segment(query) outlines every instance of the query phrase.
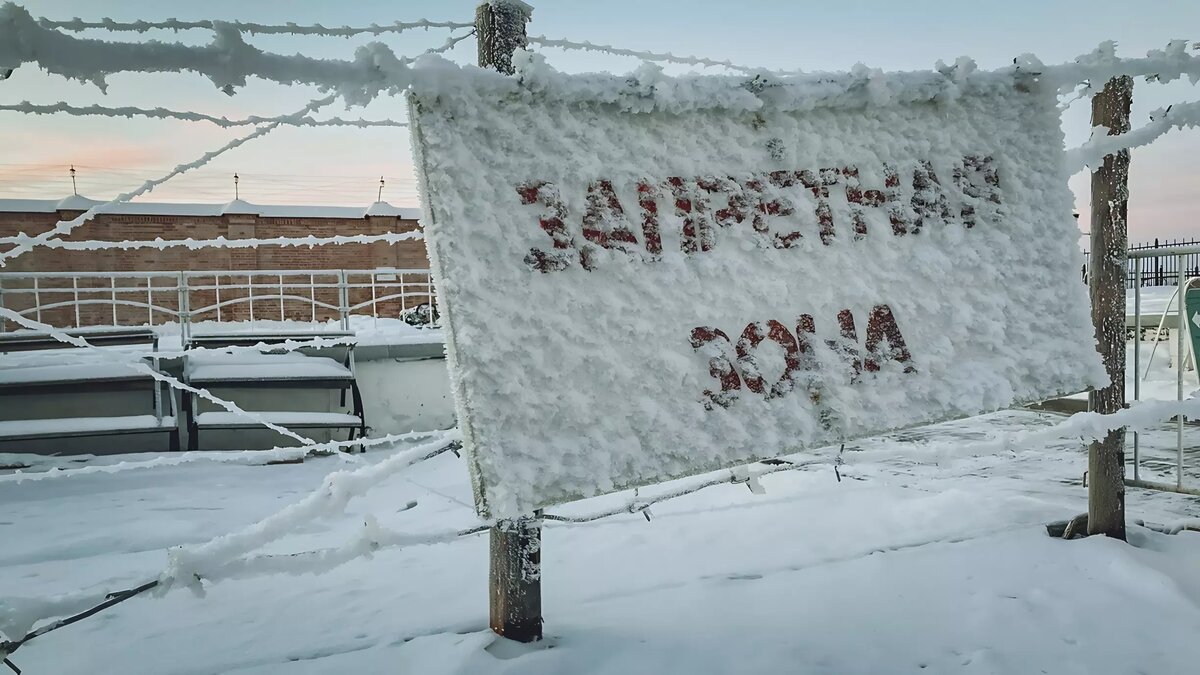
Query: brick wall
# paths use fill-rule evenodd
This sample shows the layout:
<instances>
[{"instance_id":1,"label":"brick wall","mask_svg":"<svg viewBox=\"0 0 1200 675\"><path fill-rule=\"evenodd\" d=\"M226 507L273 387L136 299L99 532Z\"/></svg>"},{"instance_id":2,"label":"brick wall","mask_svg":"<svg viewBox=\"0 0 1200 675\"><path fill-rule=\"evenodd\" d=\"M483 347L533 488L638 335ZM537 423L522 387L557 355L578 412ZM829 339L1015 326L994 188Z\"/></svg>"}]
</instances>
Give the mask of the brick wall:
<instances>
[{"instance_id":1,"label":"brick wall","mask_svg":"<svg viewBox=\"0 0 1200 675\"><path fill-rule=\"evenodd\" d=\"M427 269L428 263L422 239L395 243L350 244L309 247L208 248L193 250L189 248L76 251L39 247L9 261L0 272L104 272L301 270L372 269L381 267ZM101 214L63 239L110 241L164 239L185 239L295 237L405 232L419 229L416 221L390 216L374 216L362 218L285 218L250 215L194 216L166 216ZM31 236L50 229L59 221L76 217L78 210L53 213L0 212L0 237L10 237L22 232ZM112 303L44 310L41 321L60 326L114 324ZM62 293L45 295L42 302L70 302L74 297L95 298L105 297L93 289L108 282L75 282L57 279L40 281L40 288L60 288ZM147 309L120 305L114 310L117 324L138 324L148 322ZM336 305L337 289L291 287L284 294L310 297ZM306 320L312 319L312 302L285 299L282 311L287 318ZM129 290L118 294L121 300L144 301L147 293L132 291L156 282L130 278L117 283ZM401 309L418 303L416 299L384 301L376 306L379 316L396 316ZM248 319L252 308L248 302L223 307L222 321ZM279 318L280 301L254 300L253 307L257 317ZM216 302L216 290L194 292L189 298L193 309ZM177 302L171 293L150 291L155 304L177 310ZM372 296L370 288L350 290L350 304L369 301ZM2 301L11 309L25 309L21 295L10 292ZM223 303L239 298L238 292L227 289L220 294ZM336 312L320 309L317 319L333 318ZM196 283L212 285L215 279L192 279ZM397 289L377 288L377 297ZM74 291L81 283L86 288L80 297ZM410 282L424 282L424 277L405 278ZM12 249L12 245L0 244L0 251ZM215 313L196 319L216 319ZM172 284L171 280L158 280L158 284Z\"/></svg>"}]
</instances>

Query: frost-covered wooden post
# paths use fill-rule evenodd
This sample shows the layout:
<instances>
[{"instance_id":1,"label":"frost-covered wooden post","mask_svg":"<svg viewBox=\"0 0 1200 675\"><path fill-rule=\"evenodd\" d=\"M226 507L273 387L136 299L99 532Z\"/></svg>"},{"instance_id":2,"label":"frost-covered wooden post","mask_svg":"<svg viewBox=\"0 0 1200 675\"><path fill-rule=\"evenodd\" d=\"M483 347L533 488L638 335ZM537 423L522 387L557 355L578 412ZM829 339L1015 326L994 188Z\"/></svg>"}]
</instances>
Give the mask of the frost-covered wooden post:
<instances>
[{"instance_id":1,"label":"frost-covered wooden post","mask_svg":"<svg viewBox=\"0 0 1200 675\"><path fill-rule=\"evenodd\" d=\"M514 74L512 58L516 49L527 46L526 24L531 18L533 7L519 0L484 0L477 6L475 23L477 39L478 63L479 67L491 67L500 72L507 74Z\"/></svg>"},{"instance_id":2,"label":"frost-covered wooden post","mask_svg":"<svg viewBox=\"0 0 1200 675\"><path fill-rule=\"evenodd\" d=\"M537 516L512 520L502 520L490 529L490 626L497 634L521 642L532 642L542 639L541 592L540 575L541 521Z\"/></svg>"},{"instance_id":3,"label":"frost-covered wooden post","mask_svg":"<svg viewBox=\"0 0 1200 675\"><path fill-rule=\"evenodd\" d=\"M542 639L541 590L540 578L541 522L540 513L526 517L499 521L490 529L490 573L489 580L490 626L499 635L521 642L532 642ZM476 29L478 44L478 64L508 74L514 74L512 59L515 50L526 46L526 23L531 19L532 7L518 0L486 0L477 6Z\"/></svg>"},{"instance_id":4,"label":"frost-covered wooden post","mask_svg":"<svg viewBox=\"0 0 1200 675\"><path fill-rule=\"evenodd\" d=\"M1096 168L1091 177L1090 290L1093 320L1098 347L1111 382L1110 386L1090 392L1090 409L1103 414L1113 413L1125 407L1125 355L1126 351L1125 290L1127 247L1127 217L1129 150L1122 150L1104 158L1103 165ZM1089 446L1088 479L1088 533L1125 539L1124 429L1109 431L1105 438ZM1109 135L1129 132L1133 81L1128 75L1108 80L1103 90L1093 97L1092 125L1106 127Z\"/></svg>"}]
</instances>

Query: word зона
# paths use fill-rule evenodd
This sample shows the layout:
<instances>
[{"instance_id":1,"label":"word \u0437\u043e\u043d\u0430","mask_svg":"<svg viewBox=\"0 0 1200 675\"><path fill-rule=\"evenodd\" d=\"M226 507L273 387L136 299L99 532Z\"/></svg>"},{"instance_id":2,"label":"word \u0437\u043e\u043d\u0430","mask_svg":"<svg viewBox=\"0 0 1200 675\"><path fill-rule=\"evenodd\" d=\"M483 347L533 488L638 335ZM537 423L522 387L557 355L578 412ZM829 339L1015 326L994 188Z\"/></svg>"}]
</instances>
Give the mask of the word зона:
<instances>
[{"instance_id":1,"label":"word \u0437\u043e\u043d\u0430","mask_svg":"<svg viewBox=\"0 0 1200 675\"><path fill-rule=\"evenodd\" d=\"M794 334L779 320L749 323L735 344L723 330L707 326L693 328L690 345L697 351L709 355L709 373L720 385L720 391L707 390L703 392L706 407L710 409L713 404L728 407L738 398L743 388L769 399L786 395L798 386L806 390L814 403L820 403L821 372L815 352L819 344L813 339L816 329L812 315L803 314L798 317ZM911 364L911 355L890 307L884 303L874 306L868 318L864 354L860 354L854 317L849 309L840 311L837 318L841 338L824 342L850 370L850 383L859 382L862 371L879 372L885 360L904 364L903 373L917 372ZM765 382L756 352L768 340L782 348L785 366L776 382Z\"/></svg>"},{"instance_id":2,"label":"word \u0437\u043e\u043d\u0430","mask_svg":"<svg viewBox=\"0 0 1200 675\"><path fill-rule=\"evenodd\" d=\"M635 254L643 250L646 261L656 260L663 250L659 205L661 199L670 198L676 216L681 219L680 246L685 254L703 253L715 248L715 228L749 224L765 244L780 249L792 248L806 233L798 229L772 229L772 224L803 228L804 218L785 218L800 213L796 203L811 200L818 235L824 245L830 245L838 233L830 200L830 187L843 186L854 240L867 236L866 208L886 208L893 235L918 234L926 224L958 222L969 229L979 222L979 206L986 220L997 218L1000 196L998 175L991 157L971 155L954 166L950 191L937 177L929 161L914 162L902 175L895 167L884 166L882 189L863 188L857 167L755 173L747 178L708 176L689 178L671 177L659 182L643 180L636 183L636 204L640 214L641 244L610 179L592 181L586 191L586 208L580 227L585 244L579 244L567 224L570 215L556 184L534 180L515 186L523 204L542 206L539 227L551 239L552 251L532 248L524 260L530 268L544 273L566 269L577 262L588 271L594 268L592 246Z\"/></svg>"}]
</instances>

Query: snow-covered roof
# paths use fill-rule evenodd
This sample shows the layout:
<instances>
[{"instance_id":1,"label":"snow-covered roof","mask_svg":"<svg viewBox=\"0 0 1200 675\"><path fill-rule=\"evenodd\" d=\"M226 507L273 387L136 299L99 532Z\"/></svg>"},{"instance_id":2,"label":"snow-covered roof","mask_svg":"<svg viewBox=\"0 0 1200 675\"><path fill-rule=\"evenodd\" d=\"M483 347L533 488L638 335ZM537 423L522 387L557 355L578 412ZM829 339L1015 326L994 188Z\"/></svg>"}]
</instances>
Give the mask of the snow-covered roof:
<instances>
[{"instance_id":1,"label":"snow-covered roof","mask_svg":"<svg viewBox=\"0 0 1200 675\"><path fill-rule=\"evenodd\" d=\"M327 206L315 205L257 205L239 199L223 204L135 202L118 203L103 209L103 213L127 215L185 216L201 217L233 214L288 218L331 218L356 219L371 216L389 216L418 221L422 209L413 207L398 207L382 201L373 203L366 207ZM72 195L62 199L0 199L0 212L49 213L60 211L83 211L105 203L78 195Z\"/></svg>"}]
</instances>

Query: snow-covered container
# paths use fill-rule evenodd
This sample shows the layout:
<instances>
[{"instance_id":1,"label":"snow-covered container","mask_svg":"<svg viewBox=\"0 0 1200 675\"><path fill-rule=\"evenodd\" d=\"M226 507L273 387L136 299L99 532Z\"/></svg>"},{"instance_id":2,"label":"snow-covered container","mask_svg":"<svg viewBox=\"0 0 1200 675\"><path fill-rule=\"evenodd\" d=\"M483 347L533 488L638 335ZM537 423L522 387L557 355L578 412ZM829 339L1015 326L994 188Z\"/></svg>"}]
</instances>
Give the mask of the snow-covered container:
<instances>
[{"instance_id":1,"label":"snow-covered container","mask_svg":"<svg viewBox=\"0 0 1200 675\"><path fill-rule=\"evenodd\" d=\"M564 75L547 68L537 56L519 53L516 78L426 58L417 67L410 102L430 257L445 327L453 388L481 514L509 518L536 508L919 424L960 417L1079 391L1106 382L1095 348L1065 172L1055 90L1012 71L980 74L967 63L939 72L885 74L860 67L851 73L787 77L666 76L649 66L630 75Z\"/></svg>"}]
</instances>

